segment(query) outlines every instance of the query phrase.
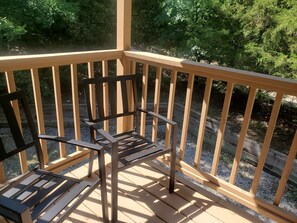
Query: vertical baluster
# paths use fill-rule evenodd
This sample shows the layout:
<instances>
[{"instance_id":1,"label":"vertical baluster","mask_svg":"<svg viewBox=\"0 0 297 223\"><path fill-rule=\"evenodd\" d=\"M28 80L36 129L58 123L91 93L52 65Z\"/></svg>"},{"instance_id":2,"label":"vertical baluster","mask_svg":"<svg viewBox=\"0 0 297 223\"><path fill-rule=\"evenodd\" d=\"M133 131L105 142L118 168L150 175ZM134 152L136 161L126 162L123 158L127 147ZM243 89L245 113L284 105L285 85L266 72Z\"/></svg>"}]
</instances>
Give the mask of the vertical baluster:
<instances>
[{"instance_id":1,"label":"vertical baluster","mask_svg":"<svg viewBox=\"0 0 297 223\"><path fill-rule=\"evenodd\" d=\"M93 119L97 118L96 117L96 110L95 93L95 86L91 85L90 86L90 90L89 88L90 96L91 101L90 102L92 114ZM88 78L94 78L94 66L93 62L88 62Z\"/></svg>"},{"instance_id":2,"label":"vertical baluster","mask_svg":"<svg viewBox=\"0 0 297 223\"><path fill-rule=\"evenodd\" d=\"M211 78L207 78L204 94L204 96L201 113L200 120L199 128L198 132L196 148L195 156L194 161L194 166L198 167L201 158L203 141L204 138L205 128L207 120L207 116L209 105L210 98L212 86L212 83L213 79Z\"/></svg>"},{"instance_id":3,"label":"vertical baluster","mask_svg":"<svg viewBox=\"0 0 297 223\"><path fill-rule=\"evenodd\" d=\"M14 77L13 71L9 71L5 72L5 73L7 84L8 92L14 92L16 91L16 87ZM19 157L21 168L22 173L24 173L28 171L27 158L25 151L19 153ZM13 103L13 107L16 115L19 126L21 126L21 120L20 113L17 101L14 101ZM22 129L21 127L20 129Z\"/></svg>"},{"instance_id":4,"label":"vertical baluster","mask_svg":"<svg viewBox=\"0 0 297 223\"><path fill-rule=\"evenodd\" d=\"M104 96L103 100L105 101L103 101L104 107L104 113L106 117L109 112L108 103L109 103L108 100L108 88L107 84L104 84L103 87L103 92ZM103 60L102 63L102 75L103 77L107 77L108 75L108 62L107 60ZM108 132L109 132L109 122L110 121L106 120L104 122L104 130Z\"/></svg>"},{"instance_id":5,"label":"vertical baluster","mask_svg":"<svg viewBox=\"0 0 297 223\"><path fill-rule=\"evenodd\" d=\"M279 205L281 199L283 195L284 190L291 171L293 166L294 160L296 156L297 152L297 129L295 132L295 135L291 145L290 151L287 157L287 160L283 169L283 170L278 188L273 202L275 205Z\"/></svg>"},{"instance_id":6,"label":"vertical baluster","mask_svg":"<svg viewBox=\"0 0 297 223\"><path fill-rule=\"evenodd\" d=\"M91 85L89 86L89 90L90 98L89 96L91 109L92 118L95 119L96 119L96 100L95 89L95 85ZM90 153L90 158L88 174L89 176L92 174L93 162L92 160L94 160L95 152L91 150ZM88 78L94 78L94 63L92 62L88 62ZM90 129L90 142L93 142L94 144L94 140L96 137L96 132Z\"/></svg>"},{"instance_id":7,"label":"vertical baluster","mask_svg":"<svg viewBox=\"0 0 297 223\"><path fill-rule=\"evenodd\" d=\"M216 175L220 157L222 145L223 142L225 129L227 121L230 104L232 96L233 87L233 83L228 83L225 95L224 103L222 113L220 122L220 126L218 132L215 149L213 161L212 165L211 174Z\"/></svg>"},{"instance_id":8,"label":"vertical baluster","mask_svg":"<svg viewBox=\"0 0 297 223\"><path fill-rule=\"evenodd\" d=\"M172 120L174 111L174 104L175 96L176 86L177 74L177 70L172 70L171 77L170 88L169 92L168 105L167 118L171 120ZM166 126L166 133L165 144L165 148L169 148L170 144L171 132L171 127L168 123Z\"/></svg>"},{"instance_id":9,"label":"vertical baluster","mask_svg":"<svg viewBox=\"0 0 297 223\"><path fill-rule=\"evenodd\" d=\"M80 120L79 103L78 84L77 70L77 66L76 64L72 64L70 65L71 69L71 77L72 95L72 101L73 111L74 127L75 139L80 140L81 138ZM81 149L78 147L76 147L76 150L78 151Z\"/></svg>"},{"instance_id":10,"label":"vertical baluster","mask_svg":"<svg viewBox=\"0 0 297 223\"><path fill-rule=\"evenodd\" d=\"M5 182L6 179L4 166L2 161L1 163L0 161L0 182L1 184Z\"/></svg>"},{"instance_id":11,"label":"vertical baluster","mask_svg":"<svg viewBox=\"0 0 297 223\"><path fill-rule=\"evenodd\" d=\"M244 143L247 132L250 119L253 108L255 96L257 91L257 89L253 87L250 87L249 95L248 100L246 106L245 114L244 116L242 125L238 141L236 152L234 159L230 177L229 182L232 184L234 184L236 179L237 172L239 165L243 149L244 145Z\"/></svg>"},{"instance_id":12,"label":"vertical baluster","mask_svg":"<svg viewBox=\"0 0 297 223\"><path fill-rule=\"evenodd\" d=\"M254 177L250 191L252 194L256 194L260 178L265 162L268 153L271 140L272 139L275 126L280 108L281 103L282 101L283 93L279 92L277 92L277 93L273 107L269 122L264 140L262 147L261 152Z\"/></svg>"},{"instance_id":13,"label":"vertical baluster","mask_svg":"<svg viewBox=\"0 0 297 223\"><path fill-rule=\"evenodd\" d=\"M160 99L161 82L162 74L162 69L161 67L157 67L156 72L155 86L154 101L154 111L155 113L159 113ZM155 142L157 141L157 137L158 123L158 119L154 117L153 119L152 134L152 141Z\"/></svg>"},{"instance_id":14,"label":"vertical baluster","mask_svg":"<svg viewBox=\"0 0 297 223\"><path fill-rule=\"evenodd\" d=\"M63 110L62 105L62 100L61 91L60 78L59 67L55 66L53 66L52 69L53 80L54 90L55 100L56 114L58 131L58 135L63 137L65 133L64 130ZM65 144L63 143L59 143L60 153L60 158L65 158L66 156L66 151Z\"/></svg>"},{"instance_id":15,"label":"vertical baluster","mask_svg":"<svg viewBox=\"0 0 297 223\"><path fill-rule=\"evenodd\" d=\"M179 157L182 161L183 160L185 152L187 137L188 130L189 124L190 115L191 111L191 106L192 100L193 88L195 76L194 74L190 73L188 79L188 84L186 94L186 99L184 109L184 116L183 121L182 134L180 144L180 152Z\"/></svg>"},{"instance_id":16,"label":"vertical baluster","mask_svg":"<svg viewBox=\"0 0 297 223\"><path fill-rule=\"evenodd\" d=\"M31 75L35 104L36 116L37 120L38 132L40 134L45 134L45 130L44 119L42 103L41 93L39 77L38 69L37 68L33 68L32 70L31 68ZM43 155L45 164L48 164L48 156L47 145L45 140L40 140Z\"/></svg>"},{"instance_id":17,"label":"vertical baluster","mask_svg":"<svg viewBox=\"0 0 297 223\"><path fill-rule=\"evenodd\" d=\"M148 81L148 72L149 68L148 64L144 64L143 67L142 85L142 93L141 104L141 108L146 109L147 107L147 99ZM146 119L146 115L145 113L141 113L140 131L140 133L143 137L145 135Z\"/></svg>"},{"instance_id":18,"label":"vertical baluster","mask_svg":"<svg viewBox=\"0 0 297 223\"><path fill-rule=\"evenodd\" d=\"M128 110L130 111L134 111L135 109L134 96L133 91L133 87L132 82L126 82L128 91ZM130 115L132 116L126 117L126 120L127 130L131 130L135 129L134 122L134 116ZM134 61L130 61L128 60L127 64L129 65L128 68L128 69L130 73L136 75L136 62Z\"/></svg>"}]
</instances>

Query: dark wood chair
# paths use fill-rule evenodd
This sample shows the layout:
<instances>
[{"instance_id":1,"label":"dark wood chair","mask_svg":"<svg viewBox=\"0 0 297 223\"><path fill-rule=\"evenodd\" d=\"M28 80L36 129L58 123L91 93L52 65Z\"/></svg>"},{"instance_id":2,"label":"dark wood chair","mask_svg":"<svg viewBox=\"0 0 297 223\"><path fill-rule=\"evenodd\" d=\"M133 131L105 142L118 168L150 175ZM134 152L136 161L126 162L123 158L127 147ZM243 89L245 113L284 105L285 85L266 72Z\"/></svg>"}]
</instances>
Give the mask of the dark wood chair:
<instances>
[{"instance_id":1,"label":"dark wood chair","mask_svg":"<svg viewBox=\"0 0 297 223\"><path fill-rule=\"evenodd\" d=\"M175 171L177 123L153 112L147 111L138 107L136 83L135 75L124 75L113 77L102 77L83 79L83 87L85 92L88 115L86 122L90 128L90 133L92 142L97 142L100 146L110 147L106 150L111 154L112 178L112 221L117 222L117 210L118 176L118 172L145 161L150 160L167 153L171 155L169 192L172 193L174 189ZM142 112L162 120L172 126L171 131L172 136L170 148L166 148L155 143L149 138L140 135L140 113ZM132 126L131 131L124 132L117 134L110 134L102 129L102 122L106 120L114 121L121 117L127 117L126 121L131 122ZM92 112L92 99L90 90L95 92L96 112ZM108 88L108 112L104 105L105 97L103 93ZM92 172L92 156L90 159L89 172ZM118 98L117 91L120 88L121 95Z\"/></svg>"},{"instance_id":2,"label":"dark wood chair","mask_svg":"<svg viewBox=\"0 0 297 223\"><path fill-rule=\"evenodd\" d=\"M39 162L39 168L36 168L22 175L3 186L0 192L0 215L15 222L25 222L23 223L36 222L42 223L49 222L61 222L67 218L72 211L96 188L101 183L101 197L104 223L108 221L107 204L106 178L104 158L104 153L102 146L94 144L61 137L42 135L38 135L34 125L32 116L24 95L22 92L15 92L0 96L0 111L6 118L8 129L4 134L0 135L0 161L5 161L8 157L11 163L11 156L25 150L29 153L37 154ZM44 162L40 143L40 139L45 140L49 140L87 148L97 153L99 162L99 177L97 181L80 180L57 174L44 170ZM18 125L17 116L12 105L16 101L21 115L22 125Z\"/></svg>"}]
</instances>

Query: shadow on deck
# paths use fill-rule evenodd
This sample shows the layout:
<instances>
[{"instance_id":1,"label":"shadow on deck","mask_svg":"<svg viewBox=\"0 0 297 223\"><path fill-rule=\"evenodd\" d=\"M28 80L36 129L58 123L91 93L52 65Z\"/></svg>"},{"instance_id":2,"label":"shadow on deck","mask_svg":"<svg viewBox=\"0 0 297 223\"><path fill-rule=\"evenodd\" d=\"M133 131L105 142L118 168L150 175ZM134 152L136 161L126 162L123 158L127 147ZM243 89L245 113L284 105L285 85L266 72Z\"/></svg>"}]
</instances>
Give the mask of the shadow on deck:
<instances>
[{"instance_id":1,"label":"shadow on deck","mask_svg":"<svg viewBox=\"0 0 297 223\"><path fill-rule=\"evenodd\" d=\"M168 181L167 177L161 172L148 164L143 163L135 167L130 168L119 173L119 222L194 222L205 223L254 222L262 222L257 218L240 209L233 204L199 187L193 189L179 182L176 183L175 193L169 194L167 189ZM100 189L96 189L86 201L71 215L66 222L98 222L102 221L101 204L100 199ZM87 164L86 164L68 172L67 175L71 175L77 177L85 177L87 173ZM110 168L108 168L108 196L110 205ZM109 205L109 216L111 211ZM95 179L95 174L91 179ZM98 165L95 163L95 167Z\"/></svg>"}]
</instances>

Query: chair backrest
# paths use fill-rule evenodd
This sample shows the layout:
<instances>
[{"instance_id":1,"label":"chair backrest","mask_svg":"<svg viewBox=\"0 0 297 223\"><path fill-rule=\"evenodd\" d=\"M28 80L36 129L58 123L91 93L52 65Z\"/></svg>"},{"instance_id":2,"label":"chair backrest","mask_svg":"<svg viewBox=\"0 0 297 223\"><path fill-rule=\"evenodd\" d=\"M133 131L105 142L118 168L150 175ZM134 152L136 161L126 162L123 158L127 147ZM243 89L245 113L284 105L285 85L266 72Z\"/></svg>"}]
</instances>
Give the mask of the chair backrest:
<instances>
[{"instance_id":1,"label":"chair backrest","mask_svg":"<svg viewBox=\"0 0 297 223\"><path fill-rule=\"evenodd\" d=\"M125 116L136 115L137 103L137 97L136 80L135 75L120 75L122 76L99 77L84 79L83 83L86 100L89 121L96 123L106 120L112 119ZM96 111L93 115L92 110L91 101L95 99ZM94 92L95 97L92 99L91 92ZM121 93L120 95L116 94L119 88Z\"/></svg>"},{"instance_id":2,"label":"chair backrest","mask_svg":"<svg viewBox=\"0 0 297 223\"><path fill-rule=\"evenodd\" d=\"M2 129L0 133L0 161L2 161L9 157L29 148L36 148L39 161L40 167L44 166L42 153L40 144L31 113L24 93L20 91L16 92L0 95L0 113Z\"/></svg>"}]
</instances>

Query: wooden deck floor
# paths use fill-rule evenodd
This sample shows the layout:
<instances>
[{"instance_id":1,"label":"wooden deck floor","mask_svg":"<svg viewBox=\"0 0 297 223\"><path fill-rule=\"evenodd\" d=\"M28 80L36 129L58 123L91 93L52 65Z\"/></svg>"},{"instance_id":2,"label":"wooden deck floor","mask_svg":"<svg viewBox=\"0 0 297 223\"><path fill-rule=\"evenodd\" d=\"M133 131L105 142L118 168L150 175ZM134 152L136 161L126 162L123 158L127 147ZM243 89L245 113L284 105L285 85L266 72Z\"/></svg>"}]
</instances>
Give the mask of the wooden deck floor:
<instances>
[{"instance_id":1,"label":"wooden deck floor","mask_svg":"<svg viewBox=\"0 0 297 223\"><path fill-rule=\"evenodd\" d=\"M201 188L195 190L179 182L176 183L176 188L174 194L169 194L167 188L167 177L161 172L147 164L143 163L136 167L133 167L124 171L119 174L119 222L168 222L172 223L176 222L223 223L237 222L235 223L252 222L260 222L258 219L239 209L230 203ZM66 222L74 222L78 223L89 222L102 222L101 216L100 190L98 189L92 193L90 197L85 200L74 213L72 213ZM66 174L78 177L84 177L87 173L87 165L84 165ZM109 216L110 218L110 170L108 167L108 182ZM95 163L94 166L99 167Z\"/></svg>"}]
</instances>

